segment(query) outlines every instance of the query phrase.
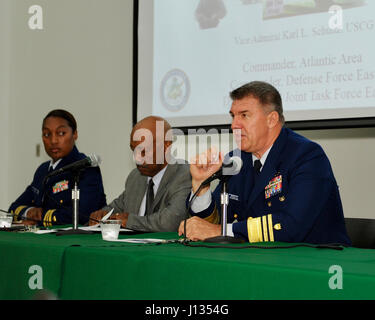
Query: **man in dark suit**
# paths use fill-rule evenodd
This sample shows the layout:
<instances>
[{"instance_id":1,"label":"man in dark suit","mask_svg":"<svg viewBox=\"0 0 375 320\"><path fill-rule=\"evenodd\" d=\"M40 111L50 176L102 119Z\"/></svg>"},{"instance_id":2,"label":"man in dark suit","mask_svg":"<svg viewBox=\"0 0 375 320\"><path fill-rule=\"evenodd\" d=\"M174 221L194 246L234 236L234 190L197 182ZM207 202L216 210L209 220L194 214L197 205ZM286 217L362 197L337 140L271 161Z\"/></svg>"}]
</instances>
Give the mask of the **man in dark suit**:
<instances>
[{"instance_id":1,"label":"man in dark suit","mask_svg":"<svg viewBox=\"0 0 375 320\"><path fill-rule=\"evenodd\" d=\"M161 117L150 116L137 123L133 128L130 139L130 144L137 166L128 176L125 185L125 190L107 206L91 214L90 218L98 220L114 208L111 218L122 220L122 227L135 230L156 232L161 231L177 231L179 225L186 215L185 200L191 189L191 177L188 165L173 158L170 153L172 141L171 128L168 122ZM91 220L90 225L96 224L95 220Z\"/></svg>"},{"instance_id":2,"label":"man in dark suit","mask_svg":"<svg viewBox=\"0 0 375 320\"><path fill-rule=\"evenodd\" d=\"M229 203L228 208L228 234L243 238L250 242L275 241L319 243L338 243L351 244L345 228L342 205L337 184L328 159L321 147L317 144L284 127L284 118L280 93L272 85L262 82L251 82L231 92L231 97L233 101L230 113L232 117L232 127L243 163L241 170L237 175L231 177L228 182ZM202 189L192 206L191 218L186 221L186 236L193 240L200 240L221 235L221 229L219 216L221 184L215 190L212 195L208 186ZM190 165L193 193L197 190L202 182L220 168L222 164L221 154L218 161L214 161L215 156L210 150L202 157L207 160L205 165L198 162ZM179 235L184 234L184 224L182 221L179 228Z\"/></svg>"}]
</instances>

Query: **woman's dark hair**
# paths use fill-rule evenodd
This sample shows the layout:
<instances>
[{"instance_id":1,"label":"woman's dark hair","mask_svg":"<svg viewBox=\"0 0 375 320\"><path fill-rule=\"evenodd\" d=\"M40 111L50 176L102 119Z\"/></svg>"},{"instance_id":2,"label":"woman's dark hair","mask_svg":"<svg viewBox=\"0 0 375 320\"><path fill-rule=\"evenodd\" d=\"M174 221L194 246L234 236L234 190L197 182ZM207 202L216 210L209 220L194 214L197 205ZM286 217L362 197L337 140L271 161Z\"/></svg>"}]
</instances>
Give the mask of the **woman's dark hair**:
<instances>
[{"instance_id":1,"label":"woman's dark hair","mask_svg":"<svg viewBox=\"0 0 375 320\"><path fill-rule=\"evenodd\" d=\"M45 120L50 117L57 117L65 119L68 123L68 124L72 129L74 134L76 132L77 128L77 124L75 119L73 115L69 112L65 110L61 109L56 109L51 111L45 116L45 117L43 120L43 125L44 125Z\"/></svg>"},{"instance_id":2,"label":"woman's dark hair","mask_svg":"<svg viewBox=\"0 0 375 320\"><path fill-rule=\"evenodd\" d=\"M260 81L253 81L242 86L230 92L230 96L232 100L239 100L250 96L258 99L261 104L264 108L272 109L268 111L276 111L279 115L279 120L283 125L285 121L283 113L283 109L281 95L275 87L268 83Z\"/></svg>"}]
</instances>

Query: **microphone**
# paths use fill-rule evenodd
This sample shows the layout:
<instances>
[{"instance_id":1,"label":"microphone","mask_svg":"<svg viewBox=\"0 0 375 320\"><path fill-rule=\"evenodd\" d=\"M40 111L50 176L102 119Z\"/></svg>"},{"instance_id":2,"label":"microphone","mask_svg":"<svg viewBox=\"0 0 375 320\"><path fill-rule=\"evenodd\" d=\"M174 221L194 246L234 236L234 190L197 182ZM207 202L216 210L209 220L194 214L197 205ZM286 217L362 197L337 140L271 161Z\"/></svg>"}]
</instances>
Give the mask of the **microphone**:
<instances>
[{"instance_id":1,"label":"microphone","mask_svg":"<svg viewBox=\"0 0 375 320\"><path fill-rule=\"evenodd\" d=\"M243 163L241 158L237 156L232 156L234 157L229 158L227 163L223 163L222 167L211 176L204 181L201 185L202 186L209 184L212 181L216 179L221 179L219 178L235 175L239 173L242 167Z\"/></svg>"},{"instance_id":2,"label":"microphone","mask_svg":"<svg viewBox=\"0 0 375 320\"><path fill-rule=\"evenodd\" d=\"M46 178L49 177L57 175L66 171L70 171L83 169L87 167L94 167L98 166L101 162L101 158L97 155L93 154L94 155L89 155L85 158L81 160L75 162L53 171L48 174L47 174Z\"/></svg>"}]
</instances>

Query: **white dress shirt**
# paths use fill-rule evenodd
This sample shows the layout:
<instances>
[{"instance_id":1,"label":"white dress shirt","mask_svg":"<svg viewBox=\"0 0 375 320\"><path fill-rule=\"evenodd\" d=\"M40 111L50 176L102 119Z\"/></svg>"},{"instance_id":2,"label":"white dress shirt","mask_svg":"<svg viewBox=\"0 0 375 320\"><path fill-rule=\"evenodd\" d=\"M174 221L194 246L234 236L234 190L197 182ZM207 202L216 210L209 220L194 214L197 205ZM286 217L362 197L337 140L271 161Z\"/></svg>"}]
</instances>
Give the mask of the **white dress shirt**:
<instances>
[{"instance_id":1,"label":"white dress shirt","mask_svg":"<svg viewBox=\"0 0 375 320\"><path fill-rule=\"evenodd\" d=\"M49 165L49 169L50 171L51 166L54 171L55 169L60 162L61 162L62 158L60 159L58 159L54 164L52 160L51 160Z\"/></svg>"},{"instance_id":2,"label":"white dress shirt","mask_svg":"<svg viewBox=\"0 0 375 320\"><path fill-rule=\"evenodd\" d=\"M154 195L156 195L161 181L164 174L168 165L165 167L154 176L152 178L148 176L147 183L149 183L150 179L152 179L154 184L153 187ZM146 202L147 188L146 191L142 200L139 210L138 215L141 216L145 216Z\"/></svg>"}]
</instances>

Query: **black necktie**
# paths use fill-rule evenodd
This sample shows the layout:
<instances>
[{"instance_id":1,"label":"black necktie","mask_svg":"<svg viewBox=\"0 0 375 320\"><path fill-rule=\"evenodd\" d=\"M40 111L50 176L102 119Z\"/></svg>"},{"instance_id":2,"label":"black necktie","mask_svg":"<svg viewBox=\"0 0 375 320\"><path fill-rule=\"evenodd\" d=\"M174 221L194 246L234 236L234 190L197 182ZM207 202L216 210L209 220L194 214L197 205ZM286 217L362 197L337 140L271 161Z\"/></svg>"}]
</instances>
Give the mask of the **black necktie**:
<instances>
[{"instance_id":1,"label":"black necktie","mask_svg":"<svg viewBox=\"0 0 375 320\"><path fill-rule=\"evenodd\" d=\"M261 170L262 165L261 161L257 159L257 160L254 161L254 169L256 174L259 174L260 172L260 168Z\"/></svg>"},{"instance_id":2,"label":"black necktie","mask_svg":"<svg viewBox=\"0 0 375 320\"><path fill-rule=\"evenodd\" d=\"M148 185L148 187L146 197L146 206L145 215L151 214L152 212L152 205L154 198L154 192L153 188L154 184L152 179L150 179Z\"/></svg>"}]
</instances>

